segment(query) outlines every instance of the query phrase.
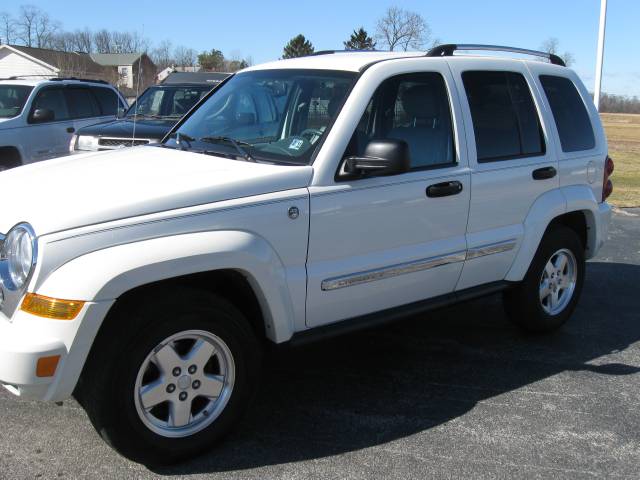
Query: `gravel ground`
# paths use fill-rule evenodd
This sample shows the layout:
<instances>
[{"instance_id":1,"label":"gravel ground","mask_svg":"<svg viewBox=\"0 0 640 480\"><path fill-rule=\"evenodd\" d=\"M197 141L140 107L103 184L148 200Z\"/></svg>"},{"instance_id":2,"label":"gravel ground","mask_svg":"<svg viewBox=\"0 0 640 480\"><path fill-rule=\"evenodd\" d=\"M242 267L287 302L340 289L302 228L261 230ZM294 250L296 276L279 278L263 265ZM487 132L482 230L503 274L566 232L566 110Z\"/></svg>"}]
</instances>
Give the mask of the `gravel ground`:
<instances>
[{"instance_id":1,"label":"gravel ground","mask_svg":"<svg viewBox=\"0 0 640 480\"><path fill-rule=\"evenodd\" d=\"M292 351L279 351L268 360L258 398L242 425L219 447L187 464L153 471L119 457L99 439L81 408L71 400L59 406L22 400L0 391L0 478L155 478L169 476L212 479L407 478L603 478L638 478L640 457L640 209L616 211L609 242L588 266L586 285L576 313L564 329L550 336L526 336L506 321L498 295L424 315L377 330L359 333Z\"/></svg>"}]
</instances>

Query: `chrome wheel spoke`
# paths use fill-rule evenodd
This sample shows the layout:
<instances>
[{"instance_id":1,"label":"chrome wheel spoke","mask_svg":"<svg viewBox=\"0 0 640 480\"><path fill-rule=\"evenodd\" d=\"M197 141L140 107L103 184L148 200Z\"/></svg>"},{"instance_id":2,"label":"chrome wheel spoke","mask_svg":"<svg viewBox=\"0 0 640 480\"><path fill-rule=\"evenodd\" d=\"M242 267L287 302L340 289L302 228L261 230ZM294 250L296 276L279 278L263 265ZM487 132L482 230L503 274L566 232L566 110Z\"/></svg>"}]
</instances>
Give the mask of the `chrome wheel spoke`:
<instances>
[{"instance_id":1,"label":"chrome wheel spoke","mask_svg":"<svg viewBox=\"0 0 640 480\"><path fill-rule=\"evenodd\" d=\"M141 403L144 409L148 410L159 404L168 400L168 396L165 387L163 379L162 378L142 387L140 394Z\"/></svg>"},{"instance_id":2,"label":"chrome wheel spoke","mask_svg":"<svg viewBox=\"0 0 640 480\"><path fill-rule=\"evenodd\" d=\"M187 356L187 361L188 363L196 365L200 370L203 369L211 357L215 352L215 347L210 343L202 339L198 339L194 344Z\"/></svg>"},{"instance_id":3,"label":"chrome wheel spoke","mask_svg":"<svg viewBox=\"0 0 640 480\"><path fill-rule=\"evenodd\" d=\"M165 375L170 375L173 369L177 366L181 365L183 361L177 353L174 348L171 344L166 344L155 353L156 364L162 371Z\"/></svg>"},{"instance_id":4,"label":"chrome wheel spoke","mask_svg":"<svg viewBox=\"0 0 640 480\"><path fill-rule=\"evenodd\" d=\"M546 278L551 278L552 274L554 274L555 270L554 265L550 259L545 266L544 273L545 275L546 273Z\"/></svg>"},{"instance_id":5,"label":"chrome wheel spoke","mask_svg":"<svg viewBox=\"0 0 640 480\"><path fill-rule=\"evenodd\" d=\"M169 420L168 422L171 427L183 427L189 424L191 419L191 399L188 399L184 401L173 401L170 403L169 416Z\"/></svg>"},{"instance_id":6,"label":"chrome wheel spoke","mask_svg":"<svg viewBox=\"0 0 640 480\"><path fill-rule=\"evenodd\" d=\"M209 398L215 398L219 397L223 389L224 385L224 377L215 375L204 375L201 382L201 386L199 390L198 389L198 394Z\"/></svg>"},{"instance_id":7,"label":"chrome wheel spoke","mask_svg":"<svg viewBox=\"0 0 640 480\"><path fill-rule=\"evenodd\" d=\"M541 284L540 287L539 296L541 301L542 301L547 297L548 297L551 292L550 286L548 280L544 280Z\"/></svg>"},{"instance_id":8,"label":"chrome wheel spoke","mask_svg":"<svg viewBox=\"0 0 640 480\"><path fill-rule=\"evenodd\" d=\"M553 309L557 308L557 307L559 303L559 297L558 290L554 290L556 291L551 292L550 299L550 305Z\"/></svg>"},{"instance_id":9,"label":"chrome wheel spoke","mask_svg":"<svg viewBox=\"0 0 640 480\"><path fill-rule=\"evenodd\" d=\"M564 254L559 254L556 259L554 265L558 272L564 272L565 268L566 268L568 263L568 259L566 255Z\"/></svg>"}]
</instances>

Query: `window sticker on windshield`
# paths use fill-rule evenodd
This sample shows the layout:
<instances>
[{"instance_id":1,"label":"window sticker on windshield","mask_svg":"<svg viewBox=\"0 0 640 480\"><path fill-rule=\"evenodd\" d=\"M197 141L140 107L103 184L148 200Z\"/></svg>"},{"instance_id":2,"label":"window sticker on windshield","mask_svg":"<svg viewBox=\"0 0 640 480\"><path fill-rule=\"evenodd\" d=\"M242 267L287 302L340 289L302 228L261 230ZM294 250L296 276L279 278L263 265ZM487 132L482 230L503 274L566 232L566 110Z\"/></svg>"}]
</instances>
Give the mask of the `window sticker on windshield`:
<instances>
[{"instance_id":1,"label":"window sticker on windshield","mask_svg":"<svg viewBox=\"0 0 640 480\"><path fill-rule=\"evenodd\" d=\"M293 139L288 148L294 150L299 150L303 145L303 140L299 139Z\"/></svg>"}]
</instances>

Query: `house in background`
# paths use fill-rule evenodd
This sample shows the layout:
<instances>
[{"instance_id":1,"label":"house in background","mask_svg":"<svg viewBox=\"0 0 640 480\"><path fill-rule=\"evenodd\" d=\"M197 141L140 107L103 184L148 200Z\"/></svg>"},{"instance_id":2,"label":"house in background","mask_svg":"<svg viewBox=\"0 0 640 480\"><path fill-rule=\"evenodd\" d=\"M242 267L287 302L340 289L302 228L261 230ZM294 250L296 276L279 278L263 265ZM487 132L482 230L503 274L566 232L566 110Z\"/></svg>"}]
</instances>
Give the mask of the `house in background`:
<instances>
[{"instance_id":1,"label":"house in background","mask_svg":"<svg viewBox=\"0 0 640 480\"><path fill-rule=\"evenodd\" d=\"M90 54L91 59L98 64L111 70L117 77L116 86L122 90L126 95L136 91L139 87L141 92L150 85L155 83L157 68L151 59L144 53L129 53L125 54Z\"/></svg>"},{"instance_id":2,"label":"house in background","mask_svg":"<svg viewBox=\"0 0 640 480\"><path fill-rule=\"evenodd\" d=\"M89 54L74 52L67 52L13 45L0 45L0 78L7 78L17 76L21 76L46 79L46 78L75 77L96 80L105 80L111 83L117 78L110 76L110 70L93 61Z\"/></svg>"}]
</instances>

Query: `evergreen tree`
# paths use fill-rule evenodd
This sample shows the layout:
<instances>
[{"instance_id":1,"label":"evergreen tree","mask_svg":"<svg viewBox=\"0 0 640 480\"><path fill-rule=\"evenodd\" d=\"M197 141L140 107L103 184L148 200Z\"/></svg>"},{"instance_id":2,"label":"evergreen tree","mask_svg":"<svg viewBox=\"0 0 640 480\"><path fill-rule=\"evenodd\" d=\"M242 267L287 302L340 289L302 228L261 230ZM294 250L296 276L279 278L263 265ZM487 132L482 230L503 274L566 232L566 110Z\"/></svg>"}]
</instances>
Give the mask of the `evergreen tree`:
<instances>
[{"instance_id":1,"label":"evergreen tree","mask_svg":"<svg viewBox=\"0 0 640 480\"><path fill-rule=\"evenodd\" d=\"M312 54L314 52L314 48L312 44L301 34L300 34L290 40L284 48L283 55L282 59L294 58Z\"/></svg>"},{"instance_id":2,"label":"evergreen tree","mask_svg":"<svg viewBox=\"0 0 640 480\"><path fill-rule=\"evenodd\" d=\"M375 50L376 42L368 34L364 28L360 27L358 31L354 30L350 37L348 41L343 42L345 49L350 50Z\"/></svg>"},{"instance_id":3,"label":"evergreen tree","mask_svg":"<svg viewBox=\"0 0 640 480\"><path fill-rule=\"evenodd\" d=\"M222 71L224 68L224 56L221 50L213 49L209 52L204 52L198 55L198 61L203 70L208 71Z\"/></svg>"}]
</instances>

